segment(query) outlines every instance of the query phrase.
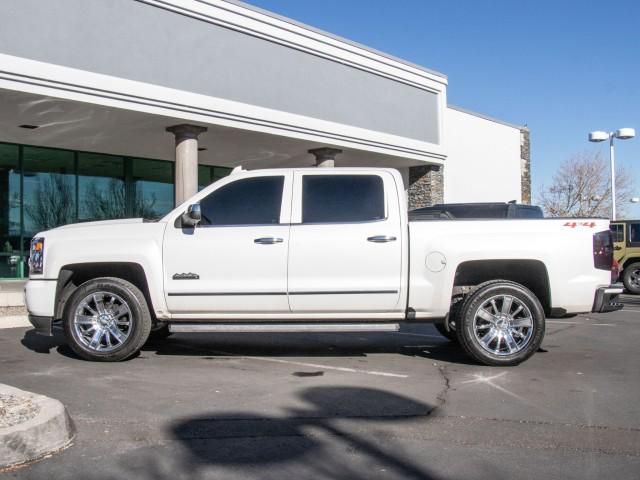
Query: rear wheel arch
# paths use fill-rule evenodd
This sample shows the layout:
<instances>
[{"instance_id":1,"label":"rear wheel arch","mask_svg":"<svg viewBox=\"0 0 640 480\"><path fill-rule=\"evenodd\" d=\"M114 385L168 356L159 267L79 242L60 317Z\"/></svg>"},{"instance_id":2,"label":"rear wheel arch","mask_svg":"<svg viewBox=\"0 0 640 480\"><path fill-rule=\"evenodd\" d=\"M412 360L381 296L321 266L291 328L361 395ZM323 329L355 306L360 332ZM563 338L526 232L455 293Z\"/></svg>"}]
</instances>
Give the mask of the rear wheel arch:
<instances>
[{"instance_id":1,"label":"rear wheel arch","mask_svg":"<svg viewBox=\"0 0 640 480\"><path fill-rule=\"evenodd\" d=\"M454 292L470 293L479 285L497 279L514 282L527 288L537 297L546 315L550 314L552 310L552 299L548 272L544 263L538 260L516 259L506 260L482 260L462 262L458 265L454 278Z\"/></svg>"}]
</instances>

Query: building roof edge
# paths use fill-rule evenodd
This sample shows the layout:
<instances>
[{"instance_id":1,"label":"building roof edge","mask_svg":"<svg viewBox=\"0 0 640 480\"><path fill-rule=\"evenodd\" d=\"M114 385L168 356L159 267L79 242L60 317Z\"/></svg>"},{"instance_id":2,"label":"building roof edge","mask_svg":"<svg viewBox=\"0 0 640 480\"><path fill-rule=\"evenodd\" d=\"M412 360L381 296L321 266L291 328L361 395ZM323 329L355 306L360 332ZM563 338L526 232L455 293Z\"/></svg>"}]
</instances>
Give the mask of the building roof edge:
<instances>
[{"instance_id":1,"label":"building roof edge","mask_svg":"<svg viewBox=\"0 0 640 480\"><path fill-rule=\"evenodd\" d=\"M240 0L223 0L224 2L250 10L296 26L330 38L383 57L389 60L420 70L424 72L441 78L447 81L447 75L437 71L381 51L352 40L340 36L309 25L265 9L252 5Z\"/></svg>"},{"instance_id":2,"label":"building roof edge","mask_svg":"<svg viewBox=\"0 0 640 480\"><path fill-rule=\"evenodd\" d=\"M520 125L501 120L481 113L475 112L465 108L456 105L448 104L447 108L481 118L490 121L520 130L529 130L527 125Z\"/></svg>"}]
</instances>

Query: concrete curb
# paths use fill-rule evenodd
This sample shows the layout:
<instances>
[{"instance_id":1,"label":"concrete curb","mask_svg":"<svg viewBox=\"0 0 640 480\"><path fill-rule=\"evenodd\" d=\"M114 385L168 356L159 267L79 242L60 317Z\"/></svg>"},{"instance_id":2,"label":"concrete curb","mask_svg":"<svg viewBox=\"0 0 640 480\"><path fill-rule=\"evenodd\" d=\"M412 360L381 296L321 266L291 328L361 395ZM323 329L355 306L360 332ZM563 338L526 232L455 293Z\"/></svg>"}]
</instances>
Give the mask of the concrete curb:
<instances>
[{"instance_id":1,"label":"concrete curb","mask_svg":"<svg viewBox=\"0 0 640 480\"><path fill-rule=\"evenodd\" d=\"M4 428L0 428L0 470L33 461L68 447L75 436L75 428L71 419L62 403L57 400L2 384L0 384L0 393L19 396L27 397L35 404L39 406L39 413L33 418L19 424Z\"/></svg>"},{"instance_id":2,"label":"concrete curb","mask_svg":"<svg viewBox=\"0 0 640 480\"><path fill-rule=\"evenodd\" d=\"M11 315L7 316L0 316L0 329L8 328L32 327L32 326L28 319L27 315Z\"/></svg>"},{"instance_id":3,"label":"concrete curb","mask_svg":"<svg viewBox=\"0 0 640 480\"><path fill-rule=\"evenodd\" d=\"M22 292L14 292L0 291L0 307L17 306L25 306L24 295Z\"/></svg>"}]
</instances>

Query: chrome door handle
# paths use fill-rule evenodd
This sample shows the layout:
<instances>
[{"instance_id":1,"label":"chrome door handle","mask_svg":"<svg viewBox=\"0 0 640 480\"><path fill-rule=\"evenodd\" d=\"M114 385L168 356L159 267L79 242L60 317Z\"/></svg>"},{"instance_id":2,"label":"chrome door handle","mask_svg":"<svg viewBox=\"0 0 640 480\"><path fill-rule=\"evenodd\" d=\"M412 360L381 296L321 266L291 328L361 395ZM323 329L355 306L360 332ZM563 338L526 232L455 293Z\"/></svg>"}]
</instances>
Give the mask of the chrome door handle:
<instances>
[{"instance_id":1,"label":"chrome door handle","mask_svg":"<svg viewBox=\"0 0 640 480\"><path fill-rule=\"evenodd\" d=\"M396 236L378 235L376 236L372 236L367 238L367 242L368 241L376 243L384 243L394 241L396 240Z\"/></svg>"},{"instance_id":2,"label":"chrome door handle","mask_svg":"<svg viewBox=\"0 0 640 480\"><path fill-rule=\"evenodd\" d=\"M282 238L270 237L260 237L262 238L258 238L254 239L254 243L259 244L270 244L283 243L283 239Z\"/></svg>"}]
</instances>

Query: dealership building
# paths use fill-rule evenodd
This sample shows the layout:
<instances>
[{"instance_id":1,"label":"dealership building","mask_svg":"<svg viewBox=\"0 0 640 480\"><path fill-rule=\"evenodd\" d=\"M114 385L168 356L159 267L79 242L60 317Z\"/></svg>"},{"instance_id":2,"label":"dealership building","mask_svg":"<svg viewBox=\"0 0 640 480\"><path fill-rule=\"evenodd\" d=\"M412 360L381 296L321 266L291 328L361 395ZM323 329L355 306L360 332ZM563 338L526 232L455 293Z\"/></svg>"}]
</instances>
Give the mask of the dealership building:
<instances>
[{"instance_id":1,"label":"dealership building","mask_svg":"<svg viewBox=\"0 0 640 480\"><path fill-rule=\"evenodd\" d=\"M30 238L39 231L74 222L127 217L159 218L200 189L240 165L244 168L359 166L392 167L402 171L410 208L443 202L530 200L529 130L447 105L447 76L249 5L229 0L55 0L6 0L0 3L3 26L0 30L0 279L21 278L27 274L26 259Z\"/></svg>"}]
</instances>

